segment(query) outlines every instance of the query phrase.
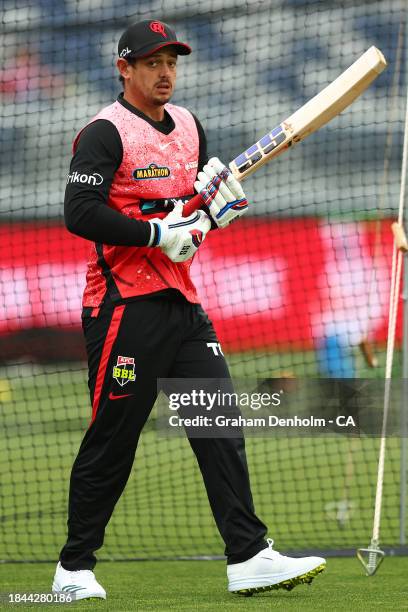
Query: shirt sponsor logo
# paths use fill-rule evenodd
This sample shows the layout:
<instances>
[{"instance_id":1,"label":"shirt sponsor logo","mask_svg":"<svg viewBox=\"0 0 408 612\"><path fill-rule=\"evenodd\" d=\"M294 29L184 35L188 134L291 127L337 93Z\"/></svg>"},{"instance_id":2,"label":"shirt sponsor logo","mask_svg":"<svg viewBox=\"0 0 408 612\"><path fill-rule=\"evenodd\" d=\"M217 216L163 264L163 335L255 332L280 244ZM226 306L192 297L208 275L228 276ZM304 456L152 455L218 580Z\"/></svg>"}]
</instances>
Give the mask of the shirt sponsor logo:
<instances>
[{"instance_id":1,"label":"shirt sponsor logo","mask_svg":"<svg viewBox=\"0 0 408 612\"><path fill-rule=\"evenodd\" d=\"M133 357L119 356L118 355L116 364L113 368L113 378L117 381L119 385L123 386L129 382L133 382L136 380L135 369L135 362Z\"/></svg>"},{"instance_id":2,"label":"shirt sponsor logo","mask_svg":"<svg viewBox=\"0 0 408 612\"><path fill-rule=\"evenodd\" d=\"M74 183L89 184L87 185L97 186L101 185L103 181L103 177L98 173L95 172L91 175L86 174L84 173L82 174L76 171L75 171L67 176L67 184Z\"/></svg>"},{"instance_id":3,"label":"shirt sponsor logo","mask_svg":"<svg viewBox=\"0 0 408 612\"><path fill-rule=\"evenodd\" d=\"M135 180L154 179L166 178L170 176L171 173L169 168L164 166L159 166L155 163L151 163L146 167L138 168L134 169L132 175Z\"/></svg>"},{"instance_id":4,"label":"shirt sponsor logo","mask_svg":"<svg viewBox=\"0 0 408 612\"><path fill-rule=\"evenodd\" d=\"M189 162L185 164L185 170L188 171L192 169L196 169L198 166L198 161L192 161L194 162Z\"/></svg>"}]
</instances>

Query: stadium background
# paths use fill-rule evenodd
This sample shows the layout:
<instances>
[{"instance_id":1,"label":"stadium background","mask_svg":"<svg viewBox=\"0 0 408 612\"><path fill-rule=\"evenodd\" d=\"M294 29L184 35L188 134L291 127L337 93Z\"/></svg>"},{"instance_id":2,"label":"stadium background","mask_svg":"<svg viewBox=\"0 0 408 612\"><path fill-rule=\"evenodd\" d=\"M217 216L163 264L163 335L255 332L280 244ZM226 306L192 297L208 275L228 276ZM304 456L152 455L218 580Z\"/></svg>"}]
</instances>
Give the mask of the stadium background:
<instances>
[{"instance_id":1,"label":"stadium background","mask_svg":"<svg viewBox=\"0 0 408 612\"><path fill-rule=\"evenodd\" d=\"M398 206L406 78L406 44L399 44L399 29L406 12L405 1L343 2L290 0L283 2L152 2L102 1L6 1L2 3L0 165L1 254L0 259L0 345L1 349L0 420L4 434L0 462L2 476L0 541L3 559L53 560L64 538L69 469L89 418L84 351L79 325L88 244L63 230L62 201L73 136L97 111L115 98L120 89L114 66L117 40L130 21L153 17L172 23L181 39L191 43L194 53L180 61L177 91L173 101L191 109L203 121L211 152L227 162L323 88L373 43L382 50L390 66L358 102L328 126L253 177L245 187L251 206L250 216L229 230L229 241L211 234L195 263L193 272L205 306L213 319L235 377L321 376L315 350L327 334L340 331L352 347L364 331L376 345L381 367L369 372L354 346L357 377L383 376L392 241L389 228ZM366 543L370 534L375 485L378 439L365 439L353 443L344 438L280 439L248 439L248 453L256 506L282 550L346 550ZM222 547L208 508L201 479L187 442L179 439L158 440L153 419L143 435L130 482L109 527L101 559L158 557L165 535L167 556L221 555ZM388 445L382 530L383 544L395 548L400 542L400 441L392 438ZM346 496L347 506L341 521L338 514ZM396 377L400 373L400 355L396 357ZM401 319L398 328L399 346L402 332Z\"/></svg>"}]
</instances>

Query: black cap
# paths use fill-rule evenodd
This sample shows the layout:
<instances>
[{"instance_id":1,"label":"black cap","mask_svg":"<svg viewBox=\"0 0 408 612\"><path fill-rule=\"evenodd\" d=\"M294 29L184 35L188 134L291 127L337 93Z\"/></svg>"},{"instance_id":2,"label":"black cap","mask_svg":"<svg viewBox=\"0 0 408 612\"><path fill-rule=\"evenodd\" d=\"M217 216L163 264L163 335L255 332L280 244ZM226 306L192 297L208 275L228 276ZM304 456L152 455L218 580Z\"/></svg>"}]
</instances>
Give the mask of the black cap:
<instances>
[{"instance_id":1,"label":"black cap","mask_svg":"<svg viewBox=\"0 0 408 612\"><path fill-rule=\"evenodd\" d=\"M128 27L121 37L118 44L118 55L122 58L136 58L147 57L162 48L167 46L172 45L176 48L177 54L183 55L187 55L191 53L191 48L186 44L178 41L174 30L164 23L159 21L146 20L134 24Z\"/></svg>"}]
</instances>

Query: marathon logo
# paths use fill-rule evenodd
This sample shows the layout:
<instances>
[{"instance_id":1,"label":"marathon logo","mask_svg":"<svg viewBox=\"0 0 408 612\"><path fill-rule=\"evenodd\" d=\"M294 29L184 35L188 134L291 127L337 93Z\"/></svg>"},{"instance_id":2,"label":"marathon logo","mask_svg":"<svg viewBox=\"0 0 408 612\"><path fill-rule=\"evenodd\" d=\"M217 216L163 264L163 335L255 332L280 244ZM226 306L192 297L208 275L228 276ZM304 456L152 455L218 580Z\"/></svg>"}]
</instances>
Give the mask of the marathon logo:
<instances>
[{"instance_id":1,"label":"marathon logo","mask_svg":"<svg viewBox=\"0 0 408 612\"><path fill-rule=\"evenodd\" d=\"M136 380L135 369L134 357L118 356L116 365L113 368L113 378L117 381L119 385L123 386L129 382L133 382Z\"/></svg>"},{"instance_id":2,"label":"marathon logo","mask_svg":"<svg viewBox=\"0 0 408 612\"><path fill-rule=\"evenodd\" d=\"M171 173L169 168L164 166L159 166L155 163L151 163L150 165L146 167L138 168L134 169L132 175L135 180L154 179L166 178L170 176Z\"/></svg>"},{"instance_id":3,"label":"marathon logo","mask_svg":"<svg viewBox=\"0 0 408 612\"><path fill-rule=\"evenodd\" d=\"M74 183L89 184L87 185L97 186L101 185L103 181L103 177L98 173L95 172L91 175L86 174L82 174L76 171L75 171L67 176L67 184Z\"/></svg>"}]
</instances>

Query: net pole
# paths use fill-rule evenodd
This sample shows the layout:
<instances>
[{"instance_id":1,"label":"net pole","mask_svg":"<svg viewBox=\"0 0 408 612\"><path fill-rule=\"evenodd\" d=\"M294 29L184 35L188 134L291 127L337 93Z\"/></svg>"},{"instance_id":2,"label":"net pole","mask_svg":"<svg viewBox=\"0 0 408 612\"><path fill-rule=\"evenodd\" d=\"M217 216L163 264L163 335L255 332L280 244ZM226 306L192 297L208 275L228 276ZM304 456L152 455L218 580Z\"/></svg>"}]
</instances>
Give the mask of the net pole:
<instances>
[{"instance_id":1,"label":"net pole","mask_svg":"<svg viewBox=\"0 0 408 612\"><path fill-rule=\"evenodd\" d=\"M392 370L399 296L403 254L402 251L397 249L396 241L394 239L390 307L386 364L384 399L384 408L379 457L376 495L374 516L372 541L378 545L381 514L386 441L387 425L387 421L390 397ZM408 88L407 86L403 152L401 172L401 182L398 217L398 224L402 227L405 201L408 151Z\"/></svg>"},{"instance_id":2,"label":"net pole","mask_svg":"<svg viewBox=\"0 0 408 612\"><path fill-rule=\"evenodd\" d=\"M374 516L372 542L378 546L382 505L384 473L386 442L388 413L390 403L391 381L395 341L398 306L402 265L402 253L397 251L396 245L394 243L393 254L393 275L391 289L390 310L388 336L385 380L383 410L383 417L378 465L377 482Z\"/></svg>"},{"instance_id":3,"label":"net pole","mask_svg":"<svg viewBox=\"0 0 408 612\"><path fill-rule=\"evenodd\" d=\"M385 553L379 548L381 515L382 508L387 428L388 416L390 401L392 373L399 299L401 282L403 255L403 250L397 243L397 234L394 232L393 252L391 274L390 298L387 343L383 408L383 415L378 462L377 479L372 536L369 549L360 549L357 553L360 560L364 565L367 575L374 575L382 561ZM401 170L401 178L398 217L397 226L402 230L404 214L408 152L408 87L407 85L406 97L403 148ZM368 561L364 562L363 553L368 553Z\"/></svg>"},{"instance_id":4,"label":"net pole","mask_svg":"<svg viewBox=\"0 0 408 612\"><path fill-rule=\"evenodd\" d=\"M406 505L407 501L408 441L408 407L406 403L408 388L408 267L405 259L404 264L403 312L403 331L402 350L403 362L402 366L403 390L401 401L401 436L400 461L400 545L406 545ZM406 64L406 71L408 71L408 46L405 54ZM404 163L402 169L402 180L406 180L407 167L404 174ZM407 87L407 93L406 112L408 115L408 84ZM407 138L407 123L405 129L404 138ZM402 196L406 201L406 192ZM406 32L406 43L408 43L408 37ZM408 80L408 75L405 76Z\"/></svg>"},{"instance_id":5,"label":"net pole","mask_svg":"<svg viewBox=\"0 0 408 612\"><path fill-rule=\"evenodd\" d=\"M402 380L401 417L401 444L400 467L400 545L406 544L407 487L408 465L408 406L406 400L408 396L408 292L408 267L405 260L404 265L404 284L403 297L404 303L403 312L402 363ZM406 147L408 124L408 85L407 87L406 114L405 120L404 143L404 152L402 164L401 191L404 183L404 193L400 196L403 201L405 197L405 184L407 172L407 154ZM400 202L400 211L401 209L401 200Z\"/></svg>"},{"instance_id":6,"label":"net pole","mask_svg":"<svg viewBox=\"0 0 408 612\"><path fill-rule=\"evenodd\" d=\"M401 545L406 545L406 514L407 492L407 466L408 454L407 450L408 424L408 406L406 402L408 395L408 267L405 262L404 269L404 285L403 298L404 302L403 313L403 365L402 369L403 383L402 387L403 391L401 401L401 438L400 461L400 536L399 540Z\"/></svg>"},{"instance_id":7,"label":"net pole","mask_svg":"<svg viewBox=\"0 0 408 612\"><path fill-rule=\"evenodd\" d=\"M373 261L377 261L381 251L381 222L385 216L386 191L389 178L389 172L391 160L393 139L393 125L398 119L398 93L401 70L404 41L404 23L402 20L399 27L395 65L391 87L391 104L389 110L387 120L387 130L384 154L383 168L378 205L379 212L376 220L374 245L373 254ZM369 334L370 320L372 316L368 316L366 322L366 326L363 340L360 344L368 364L372 367L377 366L377 360L370 345ZM368 299L368 312L372 311L377 300L376 291L377 293L377 270L375 264L371 270L369 282ZM365 347L368 351L366 354Z\"/></svg>"}]
</instances>

